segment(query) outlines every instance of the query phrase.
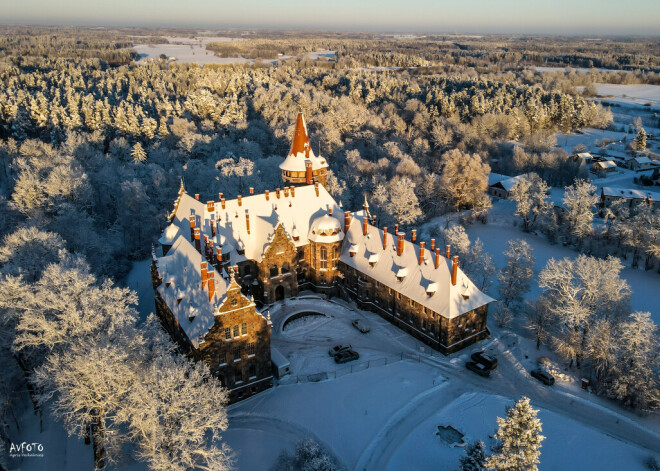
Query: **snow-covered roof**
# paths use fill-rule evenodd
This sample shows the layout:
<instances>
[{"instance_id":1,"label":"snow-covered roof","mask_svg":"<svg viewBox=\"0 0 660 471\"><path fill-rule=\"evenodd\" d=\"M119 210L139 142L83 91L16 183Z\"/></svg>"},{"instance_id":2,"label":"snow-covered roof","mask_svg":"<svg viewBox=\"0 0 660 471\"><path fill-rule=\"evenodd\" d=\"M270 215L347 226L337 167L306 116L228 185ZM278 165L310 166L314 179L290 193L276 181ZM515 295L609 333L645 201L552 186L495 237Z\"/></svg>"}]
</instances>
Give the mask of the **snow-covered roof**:
<instances>
[{"instance_id":1,"label":"snow-covered roof","mask_svg":"<svg viewBox=\"0 0 660 471\"><path fill-rule=\"evenodd\" d=\"M166 256L157 259L157 270L163 281L157 290L194 346L198 346L215 323L215 308L225 300L228 283L214 268L211 264L207 264L209 272L213 272L214 286L214 297L209 301L208 287L202 288L201 263L205 261L186 235L179 234Z\"/></svg>"},{"instance_id":2,"label":"snow-covered roof","mask_svg":"<svg viewBox=\"0 0 660 471\"><path fill-rule=\"evenodd\" d=\"M193 215L196 219L196 226L201 228L201 240L206 234L216 247L220 246L223 254L229 251L231 265L247 260L261 261L265 250L268 246L279 224L283 225L284 230L291 236L294 244L298 247L309 244L308 236L313 221L328 214L330 208L333 212L332 220L343 221L344 212L322 185L318 185L318 196L314 185L296 187L293 192L280 190L280 198L275 191L270 191L267 199L265 194L261 194L242 197L240 207L238 199L226 200L224 210L220 202L214 201L213 210L209 212L209 206L185 193L180 198L172 223L180 228L182 234L190 234L189 216ZM212 236L211 223L213 219L215 227L215 237ZM343 237L342 227L340 222L340 235L334 237ZM298 241L292 236L298 234ZM248 218L250 231L248 232Z\"/></svg>"},{"instance_id":3,"label":"snow-covered roof","mask_svg":"<svg viewBox=\"0 0 660 471\"><path fill-rule=\"evenodd\" d=\"M328 214L326 214L313 220L309 230L308 239L315 242L319 242L328 243L342 241L344 237L344 234L342 228L342 224L338 219Z\"/></svg>"},{"instance_id":4,"label":"snow-covered roof","mask_svg":"<svg viewBox=\"0 0 660 471\"><path fill-rule=\"evenodd\" d=\"M321 156L316 156L311 148L311 144L309 139L305 119L302 113L298 113L294 136L290 150L285 160L279 166L280 170L303 172L306 170L306 161L311 162L313 171L323 168L327 168L328 164L325 158Z\"/></svg>"},{"instance_id":5,"label":"snow-covered roof","mask_svg":"<svg viewBox=\"0 0 660 471\"><path fill-rule=\"evenodd\" d=\"M490 172L488 178L488 185L490 186L495 184L505 179L510 178L509 176L504 175L492 172Z\"/></svg>"},{"instance_id":6,"label":"snow-covered roof","mask_svg":"<svg viewBox=\"0 0 660 471\"><path fill-rule=\"evenodd\" d=\"M601 162L597 162L593 165L604 169L609 168L614 168L617 166L615 162L613 161L599 161Z\"/></svg>"},{"instance_id":7,"label":"snow-covered roof","mask_svg":"<svg viewBox=\"0 0 660 471\"><path fill-rule=\"evenodd\" d=\"M652 160L645 156L643 157L636 157L634 160L639 164L649 164L653 162Z\"/></svg>"},{"instance_id":8,"label":"snow-covered roof","mask_svg":"<svg viewBox=\"0 0 660 471\"><path fill-rule=\"evenodd\" d=\"M462 271L459 266L456 285L451 284L452 261L441 256L438 268L434 266L434 254L425 249L422 265L418 263L420 246L405 240L402 256L397 255L396 247L397 241L395 236L388 234L386 247L383 249L383 234L381 230L369 224L367 226L367 236L363 235L361 217L355 217L347 233L340 258L342 262L446 318L453 318L489 303L494 300L480 291ZM377 261L372 267L371 261L374 254L378 255ZM351 250L355 250L354 255L350 255Z\"/></svg>"},{"instance_id":9,"label":"snow-covered roof","mask_svg":"<svg viewBox=\"0 0 660 471\"><path fill-rule=\"evenodd\" d=\"M584 152L580 153L577 153L577 157L583 160L592 160L593 158L593 156L588 152Z\"/></svg>"},{"instance_id":10,"label":"snow-covered roof","mask_svg":"<svg viewBox=\"0 0 660 471\"><path fill-rule=\"evenodd\" d=\"M514 187L516 183L527 176L523 175L519 175L514 177L503 177L505 178L500 180L493 183L488 186L500 186L508 192Z\"/></svg>"},{"instance_id":11,"label":"snow-covered roof","mask_svg":"<svg viewBox=\"0 0 660 471\"><path fill-rule=\"evenodd\" d=\"M629 199L648 199L652 201L660 201L660 193L655 192L643 191L634 189L630 189L617 187L602 187L601 191L604 196L615 197Z\"/></svg>"},{"instance_id":12,"label":"snow-covered roof","mask_svg":"<svg viewBox=\"0 0 660 471\"><path fill-rule=\"evenodd\" d=\"M157 241L162 245L172 245L178 236L181 234L180 227L176 225L171 224L163 231L163 235Z\"/></svg>"}]
</instances>

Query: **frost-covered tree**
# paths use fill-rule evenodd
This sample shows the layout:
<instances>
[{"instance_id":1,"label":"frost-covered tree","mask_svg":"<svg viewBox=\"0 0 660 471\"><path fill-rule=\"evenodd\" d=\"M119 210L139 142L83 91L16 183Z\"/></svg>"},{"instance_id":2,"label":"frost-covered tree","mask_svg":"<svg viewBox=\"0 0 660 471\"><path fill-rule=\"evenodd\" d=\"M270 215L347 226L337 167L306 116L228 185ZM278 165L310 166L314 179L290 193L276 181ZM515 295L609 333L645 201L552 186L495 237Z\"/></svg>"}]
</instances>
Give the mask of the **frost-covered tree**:
<instances>
[{"instance_id":1,"label":"frost-covered tree","mask_svg":"<svg viewBox=\"0 0 660 471\"><path fill-rule=\"evenodd\" d=\"M501 471L538 471L541 443L546 438L541 435L542 425L537 416L538 411L531 406L529 398L523 396L514 406L506 408L506 418L497 417L498 429L494 437L500 442L495 449L496 453L486 459L486 468Z\"/></svg>"},{"instance_id":2,"label":"frost-covered tree","mask_svg":"<svg viewBox=\"0 0 660 471\"><path fill-rule=\"evenodd\" d=\"M293 455L284 452L278 457L278 461L272 469L272 471L343 471L345 468L337 463L335 459L314 440L310 438L302 440L296 444L296 448Z\"/></svg>"},{"instance_id":3,"label":"frost-covered tree","mask_svg":"<svg viewBox=\"0 0 660 471\"><path fill-rule=\"evenodd\" d=\"M0 272L5 274L20 275L27 282L34 282L40 277L44 268L51 263L56 263L64 256L62 252L65 247L64 241L58 234L42 231L34 227L22 227L5 237L0 248Z\"/></svg>"},{"instance_id":4,"label":"frost-covered tree","mask_svg":"<svg viewBox=\"0 0 660 471\"><path fill-rule=\"evenodd\" d=\"M129 423L129 435L136 443L136 454L139 460L146 462L152 471L185 471L191 469L218 471L231 469L231 453L228 447L220 442L222 433L227 429L228 424L225 407L228 399L227 392L216 378L212 377L206 364L192 361L179 355L162 354L146 365L140 372L140 379L133 387L127 399L124 418Z\"/></svg>"},{"instance_id":5,"label":"frost-covered tree","mask_svg":"<svg viewBox=\"0 0 660 471\"><path fill-rule=\"evenodd\" d=\"M419 205L418 199L414 191L416 184L407 177L395 177L389 182L388 186L389 200L387 204L388 211L400 224L407 225L411 224L417 221L422 215Z\"/></svg>"},{"instance_id":6,"label":"frost-covered tree","mask_svg":"<svg viewBox=\"0 0 660 471\"><path fill-rule=\"evenodd\" d=\"M644 128L640 128L633 142L632 143L633 149L639 151L643 151L646 149L647 145L647 136L646 132Z\"/></svg>"},{"instance_id":7,"label":"frost-covered tree","mask_svg":"<svg viewBox=\"0 0 660 471\"><path fill-rule=\"evenodd\" d=\"M566 187L564 196L562 201L567 210L566 215L567 232L572 236L581 244L583 239L592 233L592 223L594 215L593 209L598 201L598 197L595 193L596 188L588 182L584 180L576 180L573 185Z\"/></svg>"},{"instance_id":8,"label":"frost-covered tree","mask_svg":"<svg viewBox=\"0 0 660 471\"><path fill-rule=\"evenodd\" d=\"M484 199L489 198L486 194L490 169L489 165L483 162L482 158L477 154L466 154L456 148L443 154L439 185L443 190L443 198L448 208L454 211L484 206Z\"/></svg>"},{"instance_id":9,"label":"frost-covered tree","mask_svg":"<svg viewBox=\"0 0 660 471\"><path fill-rule=\"evenodd\" d=\"M500 283L498 290L502 301L507 308L513 303L517 303L522 301L523 297L529 290L531 286L531 280L533 276L535 260L532 248L527 242L522 239L512 240L507 242L507 249L504 253L506 259L505 266L499 274L498 278Z\"/></svg>"},{"instance_id":10,"label":"frost-covered tree","mask_svg":"<svg viewBox=\"0 0 660 471\"><path fill-rule=\"evenodd\" d=\"M537 350L539 349L541 344L546 342L550 338L551 330L553 326L553 316L548 308L548 299L541 297L533 304L528 304L526 307L527 323L526 328L533 332L535 337Z\"/></svg>"},{"instance_id":11,"label":"frost-covered tree","mask_svg":"<svg viewBox=\"0 0 660 471\"><path fill-rule=\"evenodd\" d=\"M510 198L516 202L516 215L522 218L524 231L529 231L533 230L538 220L544 216L548 211L550 207L547 192L549 187L536 173L530 173L519 180L510 191Z\"/></svg>"},{"instance_id":12,"label":"frost-covered tree","mask_svg":"<svg viewBox=\"0 0 660 471\"><path fill-rule=\"evenodd\" d=\"M130 153L135 163L144 163L147 159L147 154L140 142L136 142L132 148Z\"/></svg>"},{"instance_id":13,"label":"frost-covered tree","mask_svg":"<svg viewBox=\"0 0 660 471\"><path fill-rule=\"evenodd\" d=\"M465 455L460 458L460 464L456 471L486 471L487 469L485 463L488 456L487 456L484 443L480 440L467 444L465 451Z\"/></svg>"},{"instance_id":14,"label":"frost-covered tree","mask_svg":"<svg viewBox=\"0 0 660 471\"><path fill-rule=\"evenodd\" d=\"M623 266L618 258L611 257L600 259L584 255L574 259L565 258L560 260L550 259L539 275L539 286L545 290L542 295L547 301L547 308L555 318L559 329L556 341L559 353L569 360L571 365L575 362L579 368L585 355L586 342L597 319L615 320L627 311L631 291L626 281L619 277Z\"/></svg>"}]
</instances>

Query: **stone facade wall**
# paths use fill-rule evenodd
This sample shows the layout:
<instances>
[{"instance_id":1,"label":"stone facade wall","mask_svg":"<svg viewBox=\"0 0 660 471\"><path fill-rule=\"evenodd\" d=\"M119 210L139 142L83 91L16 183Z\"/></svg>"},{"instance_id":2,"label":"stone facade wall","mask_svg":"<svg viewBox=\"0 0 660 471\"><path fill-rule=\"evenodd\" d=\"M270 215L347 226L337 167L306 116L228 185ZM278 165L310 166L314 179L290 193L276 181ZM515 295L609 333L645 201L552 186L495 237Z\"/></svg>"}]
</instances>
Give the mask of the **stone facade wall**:
<instances>
[{"instance_id":1,"label":"stone facade wall","mask_svg":"<svg viewBox=\"0 0 660 471\"><path fill-rule=\"evenodd\" d=\"M263 302L267 304L273 302L279 298L287 298L297 295L298 291L297 275L298 261L298 251L281 224L275 230L274 236L270 244L266 250L262 261L258 263L258 278L263 290Z\"/></svg>"},{"instance_id":2,"label":"stone facade wall","mask_svg":"<svg viewBox=\"0 0 660 471\"><path fill-rule=\"evenodd\" d=\"M319 288L325 288L332 287L337 278L339 256L341 252L341 242L329 243L322 243L310 242L306 255L305 263L309 268L307 275L308 281ZM322 265L322 249L325 249L326 255L324 268Z\"/></svg>"},{"instance_id":3,"label":"stone facade wall","mask_svg":"<svg viewBox=\"0 0 660 471\"><path fill-rule=\"evenodd\" d=\"M445 354L454 352L486 337L488 333L486 327L487 305L471 311L453 319L448 319L362 273L340 261L339 269L344 275L342 284L343 290L353 298L361 308L374 312L416 338L435 349Z\"/></svg>"}]
</instances>

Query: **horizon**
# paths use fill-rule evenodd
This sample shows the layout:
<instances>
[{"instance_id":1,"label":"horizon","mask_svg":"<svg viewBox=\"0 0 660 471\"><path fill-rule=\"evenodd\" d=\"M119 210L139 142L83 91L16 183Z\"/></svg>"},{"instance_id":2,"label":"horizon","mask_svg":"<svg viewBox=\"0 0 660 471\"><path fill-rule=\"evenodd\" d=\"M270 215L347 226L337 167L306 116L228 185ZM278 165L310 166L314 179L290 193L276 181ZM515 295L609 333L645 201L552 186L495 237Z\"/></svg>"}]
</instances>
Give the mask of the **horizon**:
<instances>
[{"instance_id":1,"label":"horizon","mask_svg":"<svg viewBox=\"0 0 660 471\"><path fill-rule=\"evenodd\" d=\"M299 0L288 0L282 4L271 4L265 0L250 0L239 5L209 0L193 0L183 5L173 0L145 0L136 5L129 0L117 0L111 3L76 0L64 0L56 4L43 0L27 0L19 4L15 3L0 6L0 16L6 25L134 28L258 29L356 32L394 34L508 34L576 36L659 36L660 3L646 0L633 0L624 7L613 1L584 0L573 2L562 0L556 5L537 5L519 0L503 0L495 4L481 0L467 0L458 5L426 0L413 0L406 5L390 0L367 0L357 5L347 0L337 0L331 5L326 4L312 6ZM209 17L217 17L218 21L208 21Z\"/></svg>"}]
</instances>

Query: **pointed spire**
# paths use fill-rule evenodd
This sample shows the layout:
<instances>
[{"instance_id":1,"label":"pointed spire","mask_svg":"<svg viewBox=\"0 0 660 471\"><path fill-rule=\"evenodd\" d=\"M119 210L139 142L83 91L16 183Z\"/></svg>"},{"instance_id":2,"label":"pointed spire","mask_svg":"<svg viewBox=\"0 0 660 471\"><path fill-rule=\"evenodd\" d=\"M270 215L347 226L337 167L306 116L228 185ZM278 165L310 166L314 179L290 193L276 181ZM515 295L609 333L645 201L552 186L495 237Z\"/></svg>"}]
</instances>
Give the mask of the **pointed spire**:
<instances>
[{"instance_id":1,"label":"pointed spire","mask_svg":"<svg viewBox=\"0 0 660 471\"><path fill-rule=\"evenodd\" d=\"M289 154L297 155L299 153L305 154L310 148L310 144L306 126L305 119L301 111L298 114L294 135Z\"/></svg>"},{"instance_id":2,"label":"pointed spire","mask_svg":"<svg viewBox=\"0 0 660 471\"><path fill-rule=\"evenodd\" d=\"M182 176L180 180L180 184L179 195L186 193L185 187L184 184L184 180Z\"/></svg>"},{"instance_id":3,"label":"pointed spire","mask_svg":"<svg viewBox=\"0 0 660 471\"><path fill-rule=\"evenodd\" d=\"M364 195L364 199L363 208L365 215L367 218L371 218L371 215L369 211L369 206L366 193Z\"/></svg>"}]
</instances>

